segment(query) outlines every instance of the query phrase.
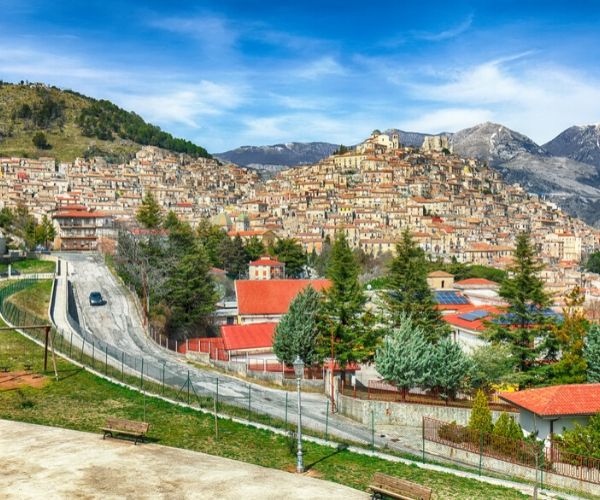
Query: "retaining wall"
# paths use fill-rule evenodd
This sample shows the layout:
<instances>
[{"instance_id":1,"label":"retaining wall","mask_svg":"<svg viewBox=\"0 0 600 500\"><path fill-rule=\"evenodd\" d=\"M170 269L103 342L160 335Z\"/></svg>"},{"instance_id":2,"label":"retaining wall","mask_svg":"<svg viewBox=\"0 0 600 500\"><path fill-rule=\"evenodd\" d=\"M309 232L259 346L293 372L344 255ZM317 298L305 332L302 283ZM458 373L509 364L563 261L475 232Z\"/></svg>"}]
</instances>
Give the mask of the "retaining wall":
<instances>
[{"instance_id":1,"label":"retaining wall","mask_svg":"<svg viewBox=\"0 0 600 500\"><path fill-rule=\"evenodd\" d=\"M533 468L527 467L513 463L485 456L480 457L478 453L468 451L429 441L425 441L425 451L428 453L452 459L452 460L478 467L481 459L481 466L484 471L493 471L533 481L541 482L544 485L549 485L562 488L584 492L593 495L597 495L600 491L600 485L556 474L546 471L542 472Z\"/></svg>"},{"instance_id":2,"label":"retaining wall","mask_svg":"<svg viewBox=\"0 0 600 500\"><path fill-rule=\"evenodd\" d=\"M410 403L390 402L357 399L339 394L338 399L338 410L343 414L363 424L370 425L373 417L375 425L386 425L421 426L423 416L447 422L455 421L461 425L467 425L472 411L468 408ZM500 416L501 412L492 410L492 416L494 421Z\"/></svg>"}]
</instances>

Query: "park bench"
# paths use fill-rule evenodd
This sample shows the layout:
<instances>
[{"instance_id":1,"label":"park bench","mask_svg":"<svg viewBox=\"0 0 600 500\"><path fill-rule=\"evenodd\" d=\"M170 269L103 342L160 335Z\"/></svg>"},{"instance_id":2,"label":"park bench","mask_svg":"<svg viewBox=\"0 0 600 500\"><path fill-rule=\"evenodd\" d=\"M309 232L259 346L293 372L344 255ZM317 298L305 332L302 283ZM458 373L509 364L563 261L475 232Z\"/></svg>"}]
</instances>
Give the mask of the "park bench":
<instances>
[{"instance_id":1,"label":"park bench","mask_svg":"<svg viewBox=\"0 0 600 500\"><path fill-rule=\"evenodd\" d=\"M381 473L375 473L373 478L369 487L373 499L379 499L388 497L397 499L408 500L429 500L431 497L432 489L409 481L391 476Z\"/></svg>"},{"instance_id":2,"label":"park bench","mask_svg":"<svg viewBox=\"0 0 600 500\"><path fill-rule=\"evenodd\" d=\"M138 421L133 421L111 417L109 417L106 422L105 426L101 429L104 433L103 439L105 439L107 435L114 438L114 434L118 434L130 436L135 438L135 444L137 444L138 439L143 441L149 429L149 423Z\"/></svg>"}]
</instances>

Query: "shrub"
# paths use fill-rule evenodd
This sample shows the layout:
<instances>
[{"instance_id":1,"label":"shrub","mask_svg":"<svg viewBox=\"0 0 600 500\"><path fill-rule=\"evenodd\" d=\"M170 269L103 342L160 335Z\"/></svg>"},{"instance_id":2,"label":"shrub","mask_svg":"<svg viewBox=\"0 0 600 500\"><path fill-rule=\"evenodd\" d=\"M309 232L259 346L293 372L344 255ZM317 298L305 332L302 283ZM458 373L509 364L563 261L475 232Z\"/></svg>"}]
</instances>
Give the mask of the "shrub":
<instances>
[{"instance_id":1,"label":"shrub","mask_svg":"<svg viewBox=\"0 0 600 500\"><path fill-rule=\"evenodd\" d=\"M493 430L492 416L488 404L488 398L482 390L478 390L474 402L468 426L472 430L484 434L490 434Z\"/></svg>"}]
</instances>

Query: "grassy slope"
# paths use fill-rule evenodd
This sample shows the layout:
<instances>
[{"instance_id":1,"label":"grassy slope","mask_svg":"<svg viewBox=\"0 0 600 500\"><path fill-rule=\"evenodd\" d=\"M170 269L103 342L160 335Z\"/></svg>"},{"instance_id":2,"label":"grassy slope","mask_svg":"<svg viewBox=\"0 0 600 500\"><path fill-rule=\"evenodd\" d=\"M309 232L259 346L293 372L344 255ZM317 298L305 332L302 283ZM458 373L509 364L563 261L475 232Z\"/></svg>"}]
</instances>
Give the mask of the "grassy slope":
<instances>
[{"instance_id":1,"label":"grassy slope","mask_svg":"<svg viewBox=\"0 0 600 500\"><path fill-rule=\"evenodd\" d=\"M14 294L8 300L24 311L28 312L38 317L43 319L47 318L47 315L52 287L52 280L42 280L35 283L30 287Z\"/></svg>"},{"instance_id":2,"label":"grassy slope","mask_svg":"<svg viewBox=\"0 0 600 500\"><path fill-rule=\"evenodd\" d=\"M55 262L51 261L34 259L25 259L25 260L16 262L12 264L12 268L17 270L23 274L50 273L54 272L56 267ZM5 264L0 264L0 271L6 271L9 266Z\"/></svg>"},{"instance_id":3,"label":"grassy slope","mask_svg":"<svg viewBox=\"0 0 600 500\"><path fill-rule=\"evenodd\" d=\"M49 89L52 96L65 101L66 106L65 111L66 118L64 128L54 126L45 131L48 141L53 147L48 150L39 150L32 144L32 138L37 130L25 128L23 121L17 120L13 125L10 118L13 110L25 103L31 104L41 101L35 89L27 86L15 85L0 85L0 136L5 136L0 139L0 156L27 156L31 157L50 156L62 161L72 160L76 157L81 157L90 145L94 145L109 153L120 154L128 154L136 152L142 146L130 141L117 140L113 142L82 136L79 128L76 124L76 120L82 109L88 105L89 101L82 97L55 89ZM11 136L6 136L11 127L12 131Z\"/></svg>"}]
</instances>

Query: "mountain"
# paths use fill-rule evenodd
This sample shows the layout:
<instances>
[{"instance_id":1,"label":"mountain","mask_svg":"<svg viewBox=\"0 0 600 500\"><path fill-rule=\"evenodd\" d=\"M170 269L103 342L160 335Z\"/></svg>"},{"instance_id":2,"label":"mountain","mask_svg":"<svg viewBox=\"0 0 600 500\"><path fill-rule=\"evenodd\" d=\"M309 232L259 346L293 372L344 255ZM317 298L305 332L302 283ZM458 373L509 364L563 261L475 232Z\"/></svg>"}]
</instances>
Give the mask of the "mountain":
<instances>
[{"instance_id":1,"label":"mountain","mask_svg":"<svg viewBox=\"0 0 600 500\"><path fill-rule=\"evenodd\" d=\"M451 142L454 152L462 156L474 157L487 162L502 173L507 182L520 184L528 191L542 195L563 208L566 212L578 217L593 225L600 226L600 178L595 166L565 157L555 156L529 138L502 125L488 122L451 134Z\"/></svg>"},{"instance_id":2,"label":"mountain","mask_svg":"<svg viewBox=\"0 0 600 500\"><path fill-rule=\"evenodd\" d=\"M266 146L243 146L226 152L213 154L217 158L243 166L248 166L256 168L260 170L278 170L287 167L315 163L324 158L332 154L340 145L323 142L311 142L307 143L293 142L284 144L277 144Z\"/></svg>"},{"instance_id":3,"label":"mountain","mask_svg":"<svg viewBox=\"0 0 600 500\"><path fill-rule=\"evenodd\" d=\"M45 85L28 83L12 84L0 81L0 156L26 156L30 157L51 156L63 161L68 161L85 156L106 156L113 159L119 159L133 154L144 145L153 145L175 152L210 158L206 150L186 140L175 138L158 127L147 123L139 115L124 110L107 100L97 100L75 92Z\"/></svg>"},{"instance_id":4,"label":"mountain","mask_svg":"<svg viewBox=\"0 0 600 500\"><path fill-rule=\"evenodd\" d=\"M402 130L396 129L387 129L384 133L390 136L394 133L399 133L399 138L400 144L404 146L415 147L421 147L426 136L439 136L444 135L449 137L453 134L444 132L437 134L428 134L416 132L407 132Z\"/></svg>"},{"instance_id":5,"label":"mountain","mask_svg":"<svg viewBox=\"0 0 600 500\"><path fill-rule=\"evenodd\" d=\"M582 126L574 126L567 129L561 133L555 138L543 145L544 149L555 156L567 157L578 161L596 166L600 174L600 122L599 124Z\"/></svg>"}]
</instances>

